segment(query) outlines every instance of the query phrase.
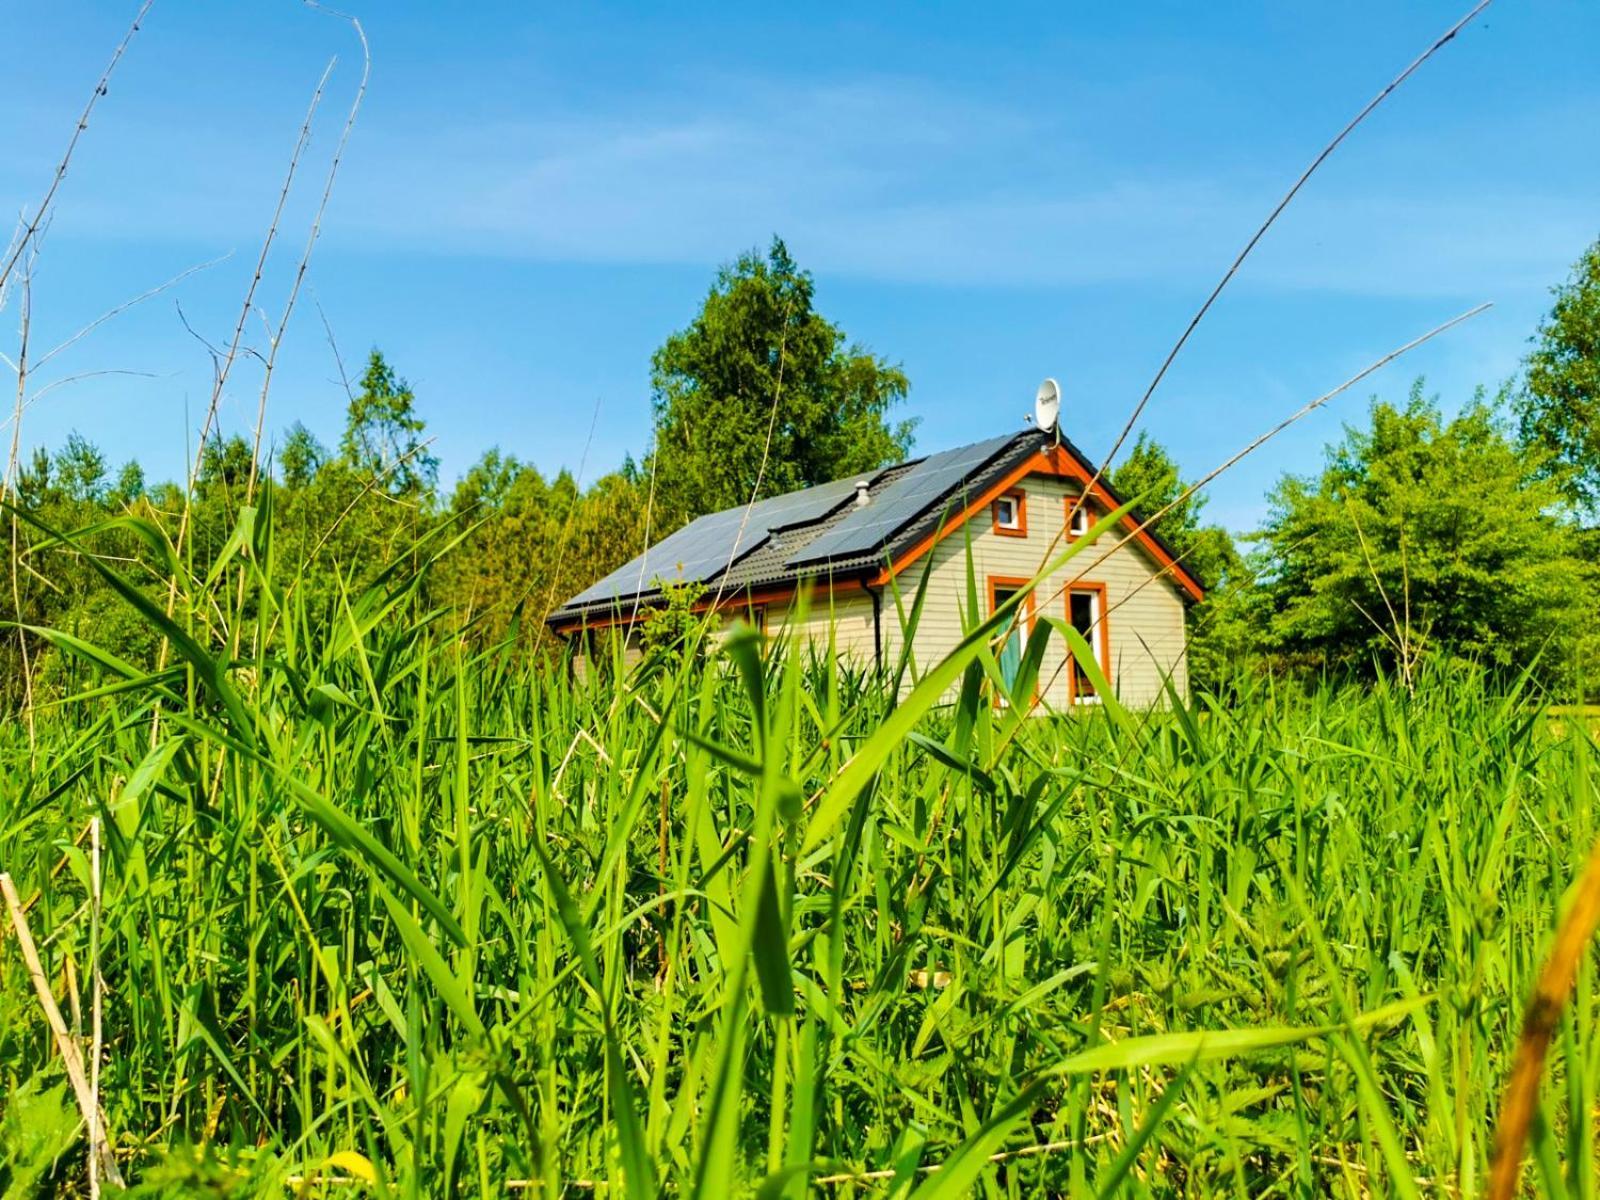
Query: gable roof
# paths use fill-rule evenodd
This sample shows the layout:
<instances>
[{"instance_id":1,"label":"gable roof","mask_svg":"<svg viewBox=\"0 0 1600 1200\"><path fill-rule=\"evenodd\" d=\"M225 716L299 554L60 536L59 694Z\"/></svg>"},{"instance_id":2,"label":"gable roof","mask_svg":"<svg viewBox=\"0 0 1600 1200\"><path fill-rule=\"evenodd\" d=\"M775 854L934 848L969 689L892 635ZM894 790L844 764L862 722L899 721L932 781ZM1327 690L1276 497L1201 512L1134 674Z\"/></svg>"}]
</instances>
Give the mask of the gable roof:
<instances>
[{"instance_id":1,"label":"gable roof","mask_svg":"<svg viewBox=\"0 0 1600 1200\"><path fill-rule=\"evenodd\" d=\"M937 533L954 529L997 486L1024 472L1039 455L1064 454L1070 471L1086 483L1094 473L1086 458L1068 441L1027 429L700 517L576 595L551 613L547 621L556 627L618 616L649 605L661 595L660 582L698 582L728 598L752 589L794 584L806 579L878 574L887 563L895 565L927 548ZM1185 591L1197 599L1204 594L1199 582L1161 539L1148 530L1139 535ZM1102 480L1094 492L1114 508L1122 503ZM868 502L857 504L858 483L866 483ZM1139 523L1130 513L1129 529Z\"/></svg>"}]
</instances>

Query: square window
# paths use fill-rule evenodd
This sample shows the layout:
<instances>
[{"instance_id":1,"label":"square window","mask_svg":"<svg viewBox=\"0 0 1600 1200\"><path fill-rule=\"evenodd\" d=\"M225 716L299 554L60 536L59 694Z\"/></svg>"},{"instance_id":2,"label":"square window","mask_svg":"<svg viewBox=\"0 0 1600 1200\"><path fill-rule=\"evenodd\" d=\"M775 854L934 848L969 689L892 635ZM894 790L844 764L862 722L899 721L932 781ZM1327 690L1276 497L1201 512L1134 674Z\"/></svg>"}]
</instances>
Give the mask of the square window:
<instances>
[{"instance_id":1,"label":"square window","mask_svg":"<svg viewBox=\"0 0 1600 1200\"><path fill-rule=\"evenodd\" d=\"M993 521L995 532L1008 536L1021 537L1027 535L1025 495L1018 490L998 497L992 504Z\"/></svg>"},{"instance_id":2,"label":"square window","mask_svg":"<svg viewBox=\"0 0 1600 1200\"><path fill-rule=\"evenodd\" d=\"M1092 522L1089 501L1080 502L1080 497L1068 497L1065 502L1068 515L1068 526L1067 533L1069 540L1075 540L1087 534Z\"/></svg>"}]
</instances>

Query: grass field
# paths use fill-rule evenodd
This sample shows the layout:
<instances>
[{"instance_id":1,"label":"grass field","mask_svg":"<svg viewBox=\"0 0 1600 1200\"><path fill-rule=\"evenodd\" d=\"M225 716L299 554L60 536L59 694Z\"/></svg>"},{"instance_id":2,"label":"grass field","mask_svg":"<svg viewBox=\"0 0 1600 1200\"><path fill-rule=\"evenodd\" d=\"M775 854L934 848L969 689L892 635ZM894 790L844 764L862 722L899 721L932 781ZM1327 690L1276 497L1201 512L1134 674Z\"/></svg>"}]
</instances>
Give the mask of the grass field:
<instances>
[{"instance_id":1,"label":"grass field","mask_svg":"<svg viewBox=\"0 0 1600 1200\"><path fill-rule=\"evenodd\" d=\"M246 536L211 580L190 577L151 531L152 578L182 579L170 621L158 590L125 583L129 602L168 636L170 662L151 671L56 635L82 693L0 727L0 868L10 872L64 1024L92 1039L96 970L105 979L98 1091L119 1171L148 1195L569 1195L1102 1196L1481 1195L1509 1056L1562 901L1596 834L1593 748L1579 721L1548 719L1535 695L1498 691L1466 668L1430 672L1413 697L1392 688L1250 689L1226 705L1196 701L1150 716L1115 708L1033 721L991 703L993 622L897 705L886 688L821 658L741 635L709 654L576 680L497 651L471 658L413 604L415 576L397 571L335 611L311 612L274 576L270 552ZM0 956L0 1196L85 1192L88 1134L9 922ZM1600 1068L1592 955L1557 1030L1527 1184L1548 1195L1593 1196L1592 1114Z\"/></svg>"}]
</instances>

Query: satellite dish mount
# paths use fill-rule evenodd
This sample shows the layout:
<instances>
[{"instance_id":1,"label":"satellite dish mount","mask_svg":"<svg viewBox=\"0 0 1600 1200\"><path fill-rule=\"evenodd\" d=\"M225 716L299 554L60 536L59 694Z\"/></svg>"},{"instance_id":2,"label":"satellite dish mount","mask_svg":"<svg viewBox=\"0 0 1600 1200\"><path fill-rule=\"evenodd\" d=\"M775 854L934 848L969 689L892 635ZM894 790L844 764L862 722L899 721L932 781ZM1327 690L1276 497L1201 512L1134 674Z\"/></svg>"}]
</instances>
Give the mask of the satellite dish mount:
<instances>
[{"instance_id":1,"label":"satellite dish mount","mask_svg":"<svg viewBox=\"0 0 1600 1200\"><path fill-rule=\"evenodd\" d=\"M1060 441L1059 424L1061 388L1054 378L1046 378L1037 389L1034 410L1034 420L1040 431L1053 436L1056 442Z\"/></svg>"}]
</instances>

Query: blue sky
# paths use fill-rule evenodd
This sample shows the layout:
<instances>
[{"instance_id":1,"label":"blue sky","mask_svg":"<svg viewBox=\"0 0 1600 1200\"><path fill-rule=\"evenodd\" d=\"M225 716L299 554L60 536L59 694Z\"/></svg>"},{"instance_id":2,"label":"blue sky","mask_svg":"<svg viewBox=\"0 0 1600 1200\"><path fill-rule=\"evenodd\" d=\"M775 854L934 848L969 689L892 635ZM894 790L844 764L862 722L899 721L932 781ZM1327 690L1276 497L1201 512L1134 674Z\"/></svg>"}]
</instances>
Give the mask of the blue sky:
<instances>
[{"instance_id":1,"label":"blue sky","mask_svg":"<svg viewBox=\"0 0 1600 1200\"><path fill-rule=\"evenodd\" d=\"M1344 121L1467 7L1466 3L1039 5L576 6L343 2L363 19L373 52L372 80L272 387L268 426L278 432L297 418L335 443L346 402L319 309L350 369L377 344L413 384L448 480L493 444L551 471L566 466L590 478L647 447L649 353L692 317L718 264L779 232L817 280L817 306L858 340L907 369L921 449L932 450L1017 427L1041 376L1063 381L1066 430L1091 453L1103 453L1194 307L1288 184ZM1419 373L1450 407L1512 375L1554 286L1600 229L1600 6L1578 0L1501 0L1388 101L1324 167L1253 256L1157 393L1144 422L1192 475L1206 471L1282 415L1423 330L1485 299L1496 309L1389 368L1215 484L1210 514L1237 529L1253 526L1279 473L1315 469L1323 445L1377 393L1399 397ZM196 264L232 255L97 329L46 366L24 420L23 445L57 444L74 428L159 477L179 476L210 392L211 359L178 316L215 343L229 336L307 103L329 57L339 57L248 335L258 351L279 315L361 62L349 25L299 4L158 0L79 145L32 286L34 357L114 306ZM135 8L133 3L0 0L8 67L0 76L0 206L13 215L37 202L90 86ZM261 372L249 359L235 372L221 414L229 431L253 426ZM19 307L15 293L0 318L0 350L14 354Z\"/></svg>"}]
</instances>

